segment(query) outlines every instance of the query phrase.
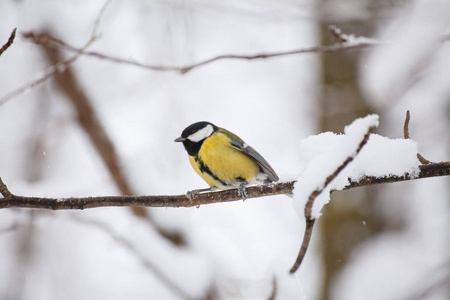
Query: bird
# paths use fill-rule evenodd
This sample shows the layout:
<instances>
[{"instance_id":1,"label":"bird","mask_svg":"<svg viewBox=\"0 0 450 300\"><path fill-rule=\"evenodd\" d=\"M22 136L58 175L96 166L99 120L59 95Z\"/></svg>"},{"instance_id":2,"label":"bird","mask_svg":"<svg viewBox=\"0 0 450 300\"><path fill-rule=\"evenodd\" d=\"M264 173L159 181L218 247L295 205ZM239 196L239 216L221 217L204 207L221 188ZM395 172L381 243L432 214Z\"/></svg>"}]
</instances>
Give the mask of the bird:
<instances>
[{"instance_id":1,"label":"bird","mask_svg":"<svg viewBox=\"0 0 450 300\"><path fill-rule=\"evenodd\" d=\"M264 158L253 148L236 135L229 131L206 121L202 121L191 124L182 131L181 136L175 139L174 142L182 142L184 147L188 154L189 160L194 170L210 187L206 189L199 189L187 192L186 195L191 201L195 195L202 192L228 189L233 188L238 188L238 192L244 201L247 196L245 186L252 184L268 184L278 181L279 177L274 170Z\"/></svg>"}]
</instances>

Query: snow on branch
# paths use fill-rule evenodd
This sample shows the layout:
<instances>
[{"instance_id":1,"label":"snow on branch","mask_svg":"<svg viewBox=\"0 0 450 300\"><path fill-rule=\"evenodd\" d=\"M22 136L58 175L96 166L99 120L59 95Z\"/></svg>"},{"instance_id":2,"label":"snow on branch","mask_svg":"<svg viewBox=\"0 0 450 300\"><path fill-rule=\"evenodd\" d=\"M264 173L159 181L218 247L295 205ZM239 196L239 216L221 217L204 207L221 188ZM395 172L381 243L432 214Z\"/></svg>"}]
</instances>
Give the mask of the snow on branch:
<instances>
[{"instance_id":1,"label":"snow on branch","mask_svg":"<svg viewBox=\"0 0 450 300\"><path fill-rule=\"evenodd\" d=\"M0 200L0 209L9 208L30 208L60 210L81 210L90 208L111 207L133 207L137 206L154 207L197 207L202 205L218 203L223 203L242 200L238 193L238 189L232 189L198 194L191 202L185 195L141 195L119 196L80 197L58 198L23 196L16 195L11 193L0 177L0 194L4 196ZM419 166L419 174L416 178L411 178L411 174L406 173L402 176L390 176L384 177L364 176L358 181L351 181L342 189L345 190L358 187L387 183L401 182L409 180L450 175L450 162L442 162ZM293 194L295 181L277 183L269 186L251 186L246 189L248 194L247 199L286 194Z\"/></svg>"},{"instance_id":2,"label":"snow on branch","mask_svg":"<svg viewBox=\"0 0 450 300\"><path fill-rule=\"evenodd\" d=\"M287 194L294 194L295 204L297 211L305 216L306 227L303 242L296 262L292 268L291 273L295 272L300 265L307 250L314 226L315 219L319 218L321 209L330 200L330 194L334 191L384 183L390 183L424 178L450 175L450 161L445 162L422 164L417 157L417 144L408 139L390 139L371 133L378 125L378 116L370 115L366 117L355 120L352 124L346 127L343 134L324 133L304 139L301 144L300 155L305 161L305 167L296 181L282 182L270 185L252 186L247 187L247 198L256 198L265 196ZM96 208L103 207L136 207L140 206L149 207L198 207L202 205L243 200L236 189L232 189L214 192L200 193L191 200L184 195L144 195L54 198L14 195L0 178L0 209L9 208L30 208L60 210ZM409 137L408 126L409 119L408 114L405 124L405 137Z\"/></svg>"},{"instance_id":3,"label":"snow on branch","mask_svg":"<svg viewBox=\"0 0 450 300\"><path fill-rule=\"evenodd\" d=\"M294 264L290 270L290 273L294 273L299 267L307 251L314 226L316 217L313 216L312 210L314 203L318 196L322 194L327 189L330 184L356 157L367 143L370 135L378 125L378 116L373 115L365 118L365 122L358 121L358 126L354 126L354 128L363 130L367 128L355 151L351 151L343 162L336 168L332 174L325 178L325 182L317 187L309 196L305 206L304 205L305 227L305 231L302 244L297 258ZM353 139L359 135L361 135L361 130L354 131L354 129L346 128L350 136L349 130L354 135ZM306 185L315 186L314 180L313 180ZM328 190L327 194L331 195L331 190Z\"/></svg>"}]
</instances>

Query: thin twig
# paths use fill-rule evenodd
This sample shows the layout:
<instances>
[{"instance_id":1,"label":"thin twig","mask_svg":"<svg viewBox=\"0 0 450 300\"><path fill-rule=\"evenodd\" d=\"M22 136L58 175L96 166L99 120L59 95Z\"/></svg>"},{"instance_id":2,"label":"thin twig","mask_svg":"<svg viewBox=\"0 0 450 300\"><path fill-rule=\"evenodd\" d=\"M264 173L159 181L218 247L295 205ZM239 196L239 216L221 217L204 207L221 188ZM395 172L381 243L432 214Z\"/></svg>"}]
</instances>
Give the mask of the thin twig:
<instances>
[{"instance_id":1,"label":"thin twig","mask_svg":"<svg viewBox=\"0 0 450 300\"><path fill-rule=\"evenodd\" d=\"M16 32L17 28L14 28L10 35L9 39L8 40L0 49L0 56L13 44L16 34Z\"/></svg>"},{"instance_id":2,"label":"thin twig","mask_svg":"<svg viewBox=\"0 0 450 300\"><path fill-rule=\"evenodd\" d=\"M76 55L47 70L44 75L35 80L33 80L10 92L0 98L0 106L6 102L32 88L46 81L58 72L58 68L67 68L75 62L81 55L93 57L115 63L130 65L149 70L158 71L172 71L184 74L196 68L221 60L229 59L250 60L262 59L287 56L309 53L329 53L356 49L360 49L383 44L383 43L370 40L360 40L351 43L343 42L325 46L318 46L308 47L285 51L262 53L251 55L226 54L217 56L195 63L182 66L169 66L149 64L142 63L127 59L104 54L99 52L91 51L86 50L88 45L98 37L98 22L96 21L90 41L84 46L80 48L72 46L62 40L54 38L44 41L37 41L34 37L37 35L31 32L24 34L24 38L31 38L32 41L38 43L46 43L50 46L60 48L77 54ZM109 1L107 1L102 9L102 17ZM349 35L341 34L341 37Z\"/></svg>"},{"instance_id":3,"label":"thin twig","mask_svg":"<svg viewBox=\"0 0 450 300\"><path fill-rule=\"evenodd\" d=\"M275 300L277 298L278 290L278 286L276 277L274 275L272 282L272 290L271 294L268 299L269 300Z\"/></svg>"},{"instance_id":4,"label":"thin twig","mask_svg":"<svg viewBox=\"0 0 450 300\"><path fill-rule=\"evenodd\" d=\"M52 45L81 55L89 56L105 60L116 63L126 64L150 70L159 71L174 71L184 74L195 68L221 60L228 59L250 60L271 58L276 57L288 56L307 53L327 53L353 49L359 49L380 44L382 44L377 42L368 40L362 40L352 43L346 43L346 40L335 44L324 46L316 46L284 51L272 52L249 55L228 54L220 55L195 63L182 66L170 66L147 64L138 62L93 51L89 51L72 46L58 39L54 39L50 41ZM342 33L341 32L341 37L347 36ZM333 29L338 29L334 25Z\"/></svg>"},{"instance_id":5,"label":"thin twig","mask_svg":"<svg viewBox=\"0 0 450 300\"><path fill-rule=\"evenodd\" d=\"M344 42L348 42L348 37L347 35L343 33L341 29L334 25L330 25L328 28L329 33L335 38L339 41L343 43Z\"/></svg>"},{"instance_id":6,"label":"thin twig","mask_svg":"<svg viewBox=\"0 0 450 300\"><path fill-rule=\"evenodd\" d=\"M101 22L105 14L107 8L110 4L113 1L111 0L106 0L99 12L96 19L94 23L93 29L91 35L91 39L94 38L98 38L99 36Z\"/></svg>"},{"instance_id":7,"label":"thin twig","mask_svg":"<svg viewBox=\"0 0 450 300\"><path fill-rule=\"evenodd\" d=\"M0 98L0 105L2 105L15 97L20 95L29 90L45 82L59 72L61 72L71 66L80 56L80 54L76 54L68 59L61 61L47 69L42 76L40 76L36 79L30 81L6 94ZM111 1L107 0L101 9L97 17L90 37L88 41L80 50L84 51L88 47L97 39L99 35L98 33L101 21L105 13L107 7ZM30 32L22 34L25 38L29 38L33 40L37 43L36 36L34 33ZM48 43L49 36L46 40L40 41L40 43ZM15 36L15 29L13 32Z\"/></svg>"},{"instance_id":8,"label":"thin twig","mask_svg":"<svg viewBox=\"0 0 450 300\"><path fill-rule=\"evenodd\" d=\"M39 85L45 82L58 72L66 68L75 62L79 57L79 55L76 55L68 59L60 62L58 64L51 67L46 70L43 75L36 79L28 82L18 88L11 91L0 98L0 105L4 104L8 101Z\"/></svg>"},{"instance_id":9,"label":"thin twig","mask_svg":"<svg viewBox=\"0 0 450 300\"><path fill-rule=\"evenodd\" d=\"M410 111L408 110L407 110L405 120L403 129L404 135L404 139L410 139L409 130L410 115Z\"/></svg>"},{"instance_id":10,"label":"thin twig","mask_svg":"<svg viewBox=\"0 0 450 300\"><path fill-rule=\"evenodd\" d=\"M303 240L298 256L294 264L290 270L290 273L294 273L300 266L304 258L309 245L313 230L315 222L315 220L312 216L312 208L315 200L328 186L348 165L351 161L352 162L366 144L368 140L371 133L375 128L370 126L359 145L355 153L347 158L331 175L327 177L323 186L319 188L312 192L305 206L305 231Z\"/></svg>"},{"instance_id":11,"label":"thin twig","mask_svg":"<svg viewBox=\"0 0 450 300\"><path fill-rule=\"evenodd\" d=\"M410 139L409 128L410 116L410 112L411 111L407 110L404 125L404 138L406 139ZM420 153L417 153L417 157L422 164L430 164L431 162L423 157Z\"/></svg>"}]
</instances>

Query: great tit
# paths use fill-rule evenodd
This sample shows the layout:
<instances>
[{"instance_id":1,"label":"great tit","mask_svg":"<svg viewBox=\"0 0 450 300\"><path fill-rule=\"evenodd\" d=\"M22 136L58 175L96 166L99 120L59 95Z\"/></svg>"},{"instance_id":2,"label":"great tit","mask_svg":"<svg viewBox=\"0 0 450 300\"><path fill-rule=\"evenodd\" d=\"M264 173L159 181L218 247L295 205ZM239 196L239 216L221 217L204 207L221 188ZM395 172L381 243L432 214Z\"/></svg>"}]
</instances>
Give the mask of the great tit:
<instances>
[{"instance_id":1,"label":"great tit","mask_svg":"<svg viewBox=\"0 0 450 300\"><path fill-rule=\"evenodd\" d=\"M189 191L186 195L191 199L199 192L221 189L238 188L239 194L244 200L246 196L245 186L249 184L262 183L266 184L277 181L279 178L276 173L266 160L254 149L233 133L223 128L221 128L209 122L202 121L193 124L184 129L180 137L174 140L177 142L182 142L188 154L190 162L193 168L200 177L205 180L210 187L209 189Z\"/></svg>"}]
</instances>

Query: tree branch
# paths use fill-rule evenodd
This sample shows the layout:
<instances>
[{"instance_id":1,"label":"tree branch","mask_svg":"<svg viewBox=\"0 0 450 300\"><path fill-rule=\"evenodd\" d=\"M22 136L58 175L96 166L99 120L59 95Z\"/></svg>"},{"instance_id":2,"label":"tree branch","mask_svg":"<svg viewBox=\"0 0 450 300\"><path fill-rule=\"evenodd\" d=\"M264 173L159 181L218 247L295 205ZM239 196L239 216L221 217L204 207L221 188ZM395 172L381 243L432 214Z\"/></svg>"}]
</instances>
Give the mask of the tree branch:
<instances>
[{"instance_id":1,"label":"tree branch","mask_svg":"<svg viewBox=\"0 0 450 300\"><path fill-rule=\"evenodd\" d=\"M139 196L112 196L90 197L52 198L19 196L11 194L0 177L0 192L4 197L0 202L0 209L5 208L19 207L24 208L35 208L59 210L74 209L82 209L102 207L136 207L140 206L151 207L196 207L202 205L235 201L242 200L242 197L238 193L238 189L233 189L216 192L212 192L197 194L192 201L184 195ZM248 198L253 198L271 195L288 194L292 193L294 181L285 183L279 183L272 186L257 186L247 187Z\"/></svg>"},{"instance_id":2,"label":"tree branch","mask_svg":"<svg viewBox=\"0 0 450 300\"><path fill-rule=\"evenodd\" d=\"M44 75L35 80L31 81L16 89L0 97L0 106L11 99L44 82L62 70L67 68L75 62L81 55L93 57L109 61L115 63L130 65L149 70L158 71L175 71L184 74L196 68L221 60L229 59L250 60L262 59L294 55L308 53L328 53L337 52L355 49L362 49L372 46L381 45L384 43L365 38L357 38L351 35L345 34L336 26L329 26L330 33L337 38L339 42L331 45L307 47L292 50L264 53L249 55L227 54L220 55L195 63L182 66L170 66L147 64L134 61L119 57L116 57L93 51L88 51L87 47L97 38L98 24L100 17L104 12L103 8L96 22L91 38L87 44L80 48L71 45L59 39L52 37L46 37L46 39L36 39L37 34L30 32L23 34L24 37L32 40L33 42L51 47L60 48L77 54L66 60L60 62L55 66L47 70ZM104 8L107 6L109 2L106 2Z\"/></svg>"},{"instance_id":3,"label":"tree branch","mask_svg":"<svg viewBox=\"0 0 450 300\"><path fill-rule=\"evenodd\" d=\"M284 51L272 52L249 55L227 54L219 55L212 58L200 61L196 63L190 64L183 66L171 66L148 64L138 62L93 51L89 51L72 46L62 40L54 38L48 41L49 45L60 48L81 55L94 57L112 62L130 65L154 71L175 71L184 74L196 68L221 60L228 59L251 60L287 56L308 53L324 53L337 52L345 50L366 48L367 47L382 44L382 43L372 40L364 38L360 39L353 37L353 41L347 38L351 35L345 35L337 26L330 26L330 32L333 36L338 37L339 42L331 45L323 46L316 46Z\"/></svg>"},{"instance_id":4,"label":"tree branch","mask_svg":"<svg viewBox=\"0 0 450 300\"><path fill-rule=\"evenodd\" d=\"M8 40L0 49L0 56L13 44L16 34L16 32L17 28L14 28L10 35L9 39Z\"/></svg>"},{"instance_id":5,"label":"tree branch","mask_svg":"<svg viewBox=\"0 0 450 300\"><path fill-rule=\"evenodd\" d=\"M406 113L406 115L404 125L404 139L410 139L409 130L410 113L409 109ZM423 157L420 153L417 153L417 157L422 164L430 164L431 162Z\"/></svg>"},{"instance_id":6,"label":"tree branch","mask_svg":"<svg viewBox=\"0 0 450 300\"><path fill-rule=\"evenodd\" d=\"M71 68L68 65L64 70L56 72L55 78L56 82L71 103L72 103L77 115L78 122L82 128L88 135L92 144L109 172L117 187L123 195L135 195L126 176L122 169L120 159L113 142L99 119L93 106L91 105L92 101L83 89ZM31 36L36 43L42 46L51 65L56 65L62 61L62 54L59 48L51 47L48 41L57 40L51 33L43 33ZM136 206L131 206L133 213L139 217L146 218L158 231L162 236L170 240L176 245L180 246L185 244L185 240L179 232L171 233L157 225L145 208ZM95 37L95 29L92 36Z\"/></svg>"},{"instance_id":7,"label":"tree branch","mask_svg":"<svg viewBox=\"0 0 450 300\"><path fill-rule=\"evenodd\" d=\"M10 192L0 177L0 192L4 198L0 200L0 209L9 208L30 208L60 210L97 208L104 207L131 207L135 206L156 207L196 207L203 205L217 203L223 203L242 200L238 193L238 189L232 189L220 191L203 193L197 194L191 202L185 195L164 195L120 196L82 197L58 198L32 197L15 195ZM406 173L402 176L375 177L371 176L364 177L358 181L351 181L343 190L359 187L379 184L399 182L432 177L450 176L450 161L446 162L434 163L419 166L420 173L416 176L413 174ZM246 188L248 195L247 199L273 195L290 194L292 193L295 181L272 184L271 185L251 186Z\"/></svg>"},{"instance_id":8,"label":"tree branch","mask_svg":"<svg viewBox=\"0 0 450 300\"><path fill-rule=\"evenodd\" d=\"M237 189L232 189L215 192L199 193L191 200L184 195L138 196L112 196L90 197L52 198L19 196L11 193L0 177L0 194L4 195L0 202L0 208L34 208L58 210L119 206L136 207L191 207L214 203L221 203L240 200L242 199ZM314 227L315 220L312 216L312 208L315 200L340 173L359 153L366 144L373 129L371 126L367 131L354 153L350 156L330 175L326 178L323 186L311 193L305 206L305 232L302 244L297 259L289 272L294 273L299 267L307 251ZM395 175L380 177L366 176L354 182L349 177L349 184L345 186L343 190L364 186L385 183L390 183L424 178L450 175L450 161L445 162L424 164L420 166L410 174L406 173L401 176ZM293 192L295 181L280 183L247 187L247 199L272 195L289 194ZM404 129L405 137L409 137L408 125L409 121L409 114L407 114Z\"/></svg>"},{"instance_id":9,"label":"tree branch","mask_svg":"<svg viewBox=\"0 0 450 300\"><path fill-rule=\"evenodd\" d=\"M58 72L62 72L71 65L79 58L80 54L76 54L70 58L59 62L45 71L43 75L36 79L30 81L20 87L13 90L0 98L0 105L4 104L9 100L45 82ZM107 6L110 4L111 0L107 0L104 4L99 13L95 21L91 35L88 41L80 50L83 50L90 46L98 37L98 33L101 21L105 13ZM37 36L32 33L25 33L23 37L33 39ZM15 36L15 29L13 32Z\"/></svg>"},{"instance_id":10,"label":"tree branch","mask_svg":"<svg viewBox=\"0 0 450 300\"><path fill-rule=\"evenodd\" d=\"M290 270L290 273L294 273L298 269L302 262L308 248L314 227L315 221L311 214L313 205L315 200L342 171L347 167L350 162L352 162L366 144L368 140L371 133L375 128L370 126L359 145L355 153L347 158L331 175L327 177L323 186L319 188L312 192L305 206L305 231L303 240L298 256L294 264Z\"/></svg>"}]
</instances>

